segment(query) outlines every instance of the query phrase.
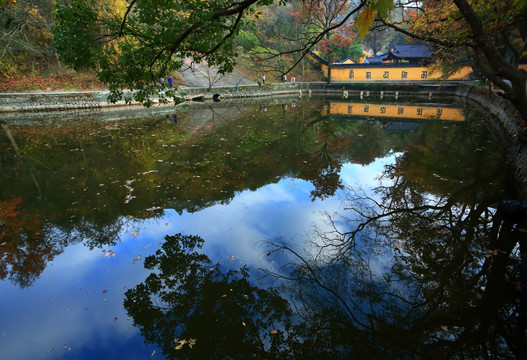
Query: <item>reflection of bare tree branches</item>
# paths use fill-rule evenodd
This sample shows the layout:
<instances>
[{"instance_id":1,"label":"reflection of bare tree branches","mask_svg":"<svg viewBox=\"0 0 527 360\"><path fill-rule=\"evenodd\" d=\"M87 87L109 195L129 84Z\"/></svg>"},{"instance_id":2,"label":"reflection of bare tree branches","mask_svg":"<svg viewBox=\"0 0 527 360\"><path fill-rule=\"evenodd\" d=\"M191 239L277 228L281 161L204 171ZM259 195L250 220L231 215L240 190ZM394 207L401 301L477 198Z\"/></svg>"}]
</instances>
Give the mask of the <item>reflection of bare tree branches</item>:
<instances>
[{"instance_id":1,"label":"reflection of bare tree branches","mask_svg":"<svg viewBox=\"0 0 527 360\"><path fill-rule=\"evenodd\" d=\"M345 294L338 292L336 288L326 284L328 280L324 271L315 264L309 261L285 242L267 242L269 254L272 255L285 252L292 255L293 259L284 264L280 270L276 271L268 269L261 270L271 277L293 281L304 284L297 289L307 296L309 291L315 291L319 296L310 297L310 300L319 303L320 306L325 303L330 303L336 305L340 313L344 315L359 326L365 329L373 330L368 324L361 321L355 314L357 312L352 309L358 309L359 305L350 298L344 298ZM319 292L319 288L323 290L323 293Z\"/></svg>"},{"instance_id":2,"label":"reflection of bare tree branches","mask_svg":"<svg viewBox=\"0 0 527 360\"><path fill-rule=\"evenodd\" d=\"M518 244L522 235L510 224L504 223L488 208L493 199L492 194L482 193L481 187L488 179L461 187L448 196L433 196L415 188L415 184L400 176L387 176L393 180L392 186L385 185L370 194L361 189L349 189L342 214L325 213L327 230L317 229L313 238L308 241L310 248L304 255L284 242L269 242L270 255L284 252L274 260L284 265L266 273L285 281L298 310L318 328L309 330L320 333L334 320L341 325L343 333L356 335L371 347L379 349L378 355L399 354L428 358L440 350L446 359L461 356L477 358L489 353L500 358L519 358L523 347L521 317L518 311L518 294L514 286L519 261ZM467 192L480 195L477 202L459 201ZM385 177L394 168L388 168ZM403 339L396 343L394 338Z\"/></svg>"}]
</instances>

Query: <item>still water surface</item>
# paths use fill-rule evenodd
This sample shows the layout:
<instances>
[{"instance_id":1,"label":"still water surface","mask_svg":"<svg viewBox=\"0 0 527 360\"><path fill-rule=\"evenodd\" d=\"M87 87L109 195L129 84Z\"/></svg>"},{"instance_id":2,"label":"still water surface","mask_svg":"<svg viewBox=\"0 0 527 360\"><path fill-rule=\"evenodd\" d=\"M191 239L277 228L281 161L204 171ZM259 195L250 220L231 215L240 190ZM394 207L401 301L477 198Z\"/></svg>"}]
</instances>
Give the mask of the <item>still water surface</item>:
<instances>
[{"instance_id":1,"label":"still water surface","mask_svg":"<svg viewBox=\"0 0 527 360\"><path fill-rule=\"evenodd\" d=\"M502 146L478 113L462 104L381 104L358 100L309 100L281 98L250 103L203 105L177 109L166 107L116 121L113 112L75 115L75 121L45 117L33 124L9 123L0 134L0 359L82 359L263 358L282 359L403 358L514 357L520 350L515 339L518 332L515 230L494 218L496 203L515 197Z\"/></svg>"}]
</instances>

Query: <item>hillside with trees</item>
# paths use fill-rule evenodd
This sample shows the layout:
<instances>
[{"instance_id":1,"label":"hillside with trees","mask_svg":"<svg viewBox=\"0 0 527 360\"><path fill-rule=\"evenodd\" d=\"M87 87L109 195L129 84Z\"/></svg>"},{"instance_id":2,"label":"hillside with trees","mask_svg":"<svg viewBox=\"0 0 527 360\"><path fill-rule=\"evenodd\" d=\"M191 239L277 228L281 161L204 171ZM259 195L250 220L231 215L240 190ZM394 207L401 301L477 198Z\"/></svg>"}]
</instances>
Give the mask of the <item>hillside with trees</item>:
<instances>
[{"instance_id":1,"label":"hillside with trees","mask_svg":"<svg viewBox=\"0 0 527 360\"><path fill-rule=\"evenodd\" d=\"M102 69L106 66L118 66L112 62L125 51L129 51L140 43L132 43L125 39L140 35L134 33L126 34L125 22L120 23L118 19L127 20L131 25L133 12L141 13L134 1L116 0L105 1L3 0L0 4L0 75L4 80L0 87L0 91L36 91L104 89L112 85L112 77ZM137 52L133 61L143 61L146 67L152 59L152 68L142 71L146 76L143 83L156 83L161 76L172 76L177 85L182 85L186 82L176 71L190 71L200 73L202 77L209 78L211 84L221 83L221 78L234 68L248 79L255 82L266 75L268 81L281 81L285 74L294 75L298 81L321 81L323 76L319 65L303 57L310 50L318 51L323 58L338 61L348 58L357 61L364 55L362 42L351 21L340 28L339 22L352 7L361 8L353 2L338 0L328 0L324 2L313 2L304 4L299 2L258 4L252 9L248 7L242 11L240 21L233 24L232 33L227 37L220 37L221 25L218 31L218 40L211 49L200 53L207 45L194 39L189 42L187 55L174 52L171 60L145 52L143 60ZM175 9L180 12L183 27L188 24L184 21L194 9ZM162 23L166 21L165 30L176 27L168 17L160 22L158 18L147 21ZM161 4L154 2L143 11L148 11L159 5L158 13L168 13L170 9L163 9ZM137 89L132 78L117 84ZM138 69L131 63L120 65L131 71ZM153 42L160 33L153 32L150 36ZM154 62L164 63L154 70ZM224 47L228 48L225 54L220 55ZM390 41L386 37L385 48ZM162 36L175 36L167 33Z\"/></svg>"},{"instance_id":2,"label":"hillside with trees","mask_svg":"<svg viewBox=\"0 0 527 360\"><path fill-rule=\"evenodd\" d=\"M53 89L45 83L64 82L64 87L108 87L112 92L114 101L121 98L123 89L136 89L134 100L143 101L159 94L159 79L170 75L178 80L177 72L187 67L204 63L215 70L215 76L230 73L236 68L250 79L261 79L264 74L269 81L281 81L285 74L295 75L299 80L320 80L322 76L316 66L304 57L311 51L315 51L323 58L328 60L330 74L331 63L349 58L356 60L367 50L374 54L385 51L392 40L412 42L426 42L435 48L435 65L446 73L462 66L471 66L481 80L488 80L498 87L526 121L527 111L526 73L519 68L520 61L527 57L527 2L520 0L489 1L450 0L446 1L340 0L275 1L271 0L166 1L108 0L0 0L0 76L4 79L2 91L9 90L11 81L34 77L31 85L40 89Z\"/></svg>"}]
</instances>

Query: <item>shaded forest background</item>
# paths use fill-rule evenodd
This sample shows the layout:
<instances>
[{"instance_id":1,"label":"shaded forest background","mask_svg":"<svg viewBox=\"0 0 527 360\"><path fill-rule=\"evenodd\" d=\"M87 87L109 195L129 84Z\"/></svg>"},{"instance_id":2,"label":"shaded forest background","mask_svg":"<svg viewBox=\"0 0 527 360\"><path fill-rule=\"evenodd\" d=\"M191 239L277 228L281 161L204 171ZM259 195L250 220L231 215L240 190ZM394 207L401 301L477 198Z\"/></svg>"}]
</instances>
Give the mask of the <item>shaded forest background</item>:
<instances>
[{"instance_id":1,"label":"shaded forest background","mask_svg":"<svg viewBox=\"0 0 527 360\"><path fill-rule=\"evenodd\" d=\"M67 90L102 90L107 88L92 71L74 71L62 62L52 43L53 14L56 8L56 0L19 0L6 2L0 9L0 79L0 92L48 91ZM315 81L324 80L320 65L304 58L295 66L301 56L300 52L293 52L298 34L309 32L308 26L314 26L312 21L306 21L305 9L300 8L298 3L284 6L274 4L262 9L252 23L242 28L236 40L237 65L235 70L254 82L260 81L264 73L268 82L281 81L281 74L294 67L288 74L295 76L297 81ZM348 58L357 61L364 56L363 48L373 55L386 49L392 41L403 41L405 36L390 29L386 29L381 32L372 31L361 41L359 35L350 27L344 27L337 38L328 43L322 42L314 49L324 56L331 54L331 61L341 61ZM212 86L221 79L218 75L198 67L204 77L208 77ZM172 77L177 85L184 85L184 79L177 73L172 73ZM111 0L109 6L121 7L127 3L123 0Z\"/></svg>"}]
</instances>

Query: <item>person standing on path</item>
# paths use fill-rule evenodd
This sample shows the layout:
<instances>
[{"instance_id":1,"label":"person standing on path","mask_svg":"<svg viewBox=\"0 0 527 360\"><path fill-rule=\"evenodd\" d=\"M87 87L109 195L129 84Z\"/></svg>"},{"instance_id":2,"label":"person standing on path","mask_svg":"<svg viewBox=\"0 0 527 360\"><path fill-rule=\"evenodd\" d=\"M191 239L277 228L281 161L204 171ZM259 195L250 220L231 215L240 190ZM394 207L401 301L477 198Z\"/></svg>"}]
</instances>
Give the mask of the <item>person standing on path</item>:
<instances>
[{"instance_id":1,"label":"person standing on path","mask_svg":"<svg viewBox=\"0 0 527 360\"><path fill-rule=\"evenodd\" d=\"M265 85L265 81L266 79L265 75L266 74L262 75L262 84Z\"/></svg>"}]
</instances>

